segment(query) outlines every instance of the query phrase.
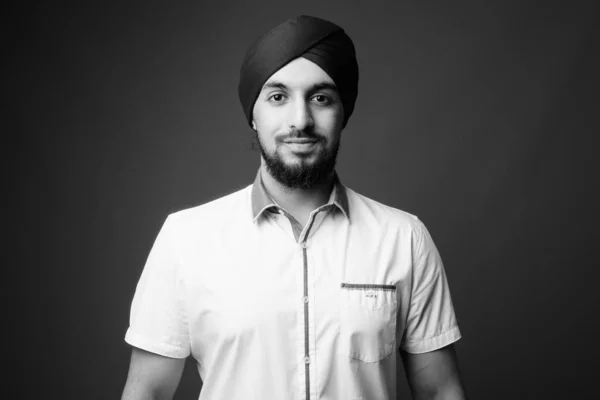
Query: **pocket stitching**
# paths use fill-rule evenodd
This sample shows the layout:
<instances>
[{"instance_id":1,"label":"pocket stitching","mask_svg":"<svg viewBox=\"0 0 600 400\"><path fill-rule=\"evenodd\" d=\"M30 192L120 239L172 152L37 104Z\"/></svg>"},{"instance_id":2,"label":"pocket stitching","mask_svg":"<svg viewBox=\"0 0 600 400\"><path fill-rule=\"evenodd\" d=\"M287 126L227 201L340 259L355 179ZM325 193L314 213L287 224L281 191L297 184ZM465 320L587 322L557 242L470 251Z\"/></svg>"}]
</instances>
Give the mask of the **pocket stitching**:
<instances>
[{"instance_id":1,"label":"pocket stitching","mask_svg":"<svg viewBox=\"0 0 600 400\"><path fill-rule=\"evenodd\" d=\"M391 307L391 320L387 321L383 329L389 330L390 336L390 340L383 343L382 352L378 354L375 358L364 359L359 357L360 351L352 351L349 341L344 349L343 356L355 360L366 363L372 363L381 361L392 354L394 350L394 343L396 342L397 308L397 296L390 293L390 301L374 309L368 309L358 303L357 306L370 313L371 312L381 311L386 308ZM374 290L388 293L396 290L396 285L350 284L342 284L340 289L353 290ZM349 304L345 300L340 322L340 334L350 327L343 327L350 322L347 321L349 309ZM348 287L343 285L357 285L352 287ZM389 346L389 350L385 349ZM382 289L383 286L387 289ZM339 292L342 294L343 290Z\"/></svg>"},{"instance_id":2,"label":"pocket stitching","mask_svg":"<svg viewBox=\"0 0 600 400\"><path fill-rule=\"evenodd\" d=\"M365 289L378 290L384 290L395 291L396 289L396 285L376 284L357 284L345 283L341 283L341 287L342 289L353 290L361 290Z\"/></svg>"}]
</instances>

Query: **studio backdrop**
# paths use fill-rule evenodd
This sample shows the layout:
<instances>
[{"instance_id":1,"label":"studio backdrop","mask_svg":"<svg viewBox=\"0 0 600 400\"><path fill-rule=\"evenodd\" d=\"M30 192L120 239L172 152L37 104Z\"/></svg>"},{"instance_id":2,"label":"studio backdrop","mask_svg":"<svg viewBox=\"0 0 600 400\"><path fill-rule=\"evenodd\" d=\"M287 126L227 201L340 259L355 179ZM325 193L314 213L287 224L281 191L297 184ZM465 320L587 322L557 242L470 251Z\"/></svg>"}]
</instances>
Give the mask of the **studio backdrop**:
<instances>
[{"instance_id":1,"label":"studio backdrop","mask_svg":"<svg viewBox=\"0 0 600 400\"><path fill-rule=\"evenodd\" d=\"M354 113L343 133L337 170L343 184L371 198L416 215L428 226L444 262L463 339L456 343L461 373L470 399L581 399L597 377L598 299L596 293L598 180L595 139L598 134L598 2L470 1L446 2L363 2L337 1L273 2L239 1L203 2L42 2L6 9L3 42L3 163L6 176L2 288L6 367L2 398L118 399L126 379L131 349L124 341L133 293L154 239L169 213L213 200L253 183L260 157L237 97L238 72L245 51L253 39L282 20L304 13L339 23L354 40L360 71L359 93ZM188 361L176 399L196 399L202 387L193 358ZM400 384L399 398L410 399L405 379Z\"/></svg>"}]
</instances>

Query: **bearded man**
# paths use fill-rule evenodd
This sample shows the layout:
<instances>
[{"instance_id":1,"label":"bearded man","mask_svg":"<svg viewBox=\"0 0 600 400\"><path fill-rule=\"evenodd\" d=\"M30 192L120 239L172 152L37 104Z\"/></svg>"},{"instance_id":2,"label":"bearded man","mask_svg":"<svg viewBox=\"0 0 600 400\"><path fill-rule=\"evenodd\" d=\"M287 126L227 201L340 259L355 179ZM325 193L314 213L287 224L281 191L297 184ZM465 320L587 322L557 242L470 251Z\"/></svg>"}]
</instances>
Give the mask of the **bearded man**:
<instances>
[{"instance_id":1,"label":"bearded man","mask_svg":"<svg viewBox=\"0 0 600 400\"><path fill-rule=\"evenodd\" d=\"M453 343L461 338L443 265L428 230L416 216L371 200L343 185L334 168L342 131L352 115L358 91L358 66L353 42L343 29L332 22L306 15L285 21L256 40L248 50L240 69L239 96L248 125L256 132L261 151L261 165L252 185L215 201L169 215L152 248L135 293L126 341L133 346L129 373L122 399L170 399L176 391L187 356L194 356L203 384L199 399L221 400L246 399L366 399L396 399L397 380L402 360L414 399L466 399L459 376Z\"/></svg>"}]
</instances>

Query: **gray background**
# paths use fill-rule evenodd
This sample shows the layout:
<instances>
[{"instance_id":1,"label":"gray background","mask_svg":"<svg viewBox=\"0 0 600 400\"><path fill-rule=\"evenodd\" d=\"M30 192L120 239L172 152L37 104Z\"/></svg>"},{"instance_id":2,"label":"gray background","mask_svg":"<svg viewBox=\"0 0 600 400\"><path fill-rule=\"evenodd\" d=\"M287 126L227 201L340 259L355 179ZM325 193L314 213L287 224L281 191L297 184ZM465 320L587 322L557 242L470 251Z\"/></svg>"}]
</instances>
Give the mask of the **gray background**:
<instances>
[{"instance_id":1,"label":"gray background","mask_svg":"<svg viewBox=\"0 0 600 400\"><path fill-rule=\"evenodd\" d=\"M445 262L463 338L457 345L463 378L471 399L517 399L582 398L597 378L598 300L596 293L598 181L595 138L598 133L598 2L493 1L466 2L232 1L176 3L142 2L47 2L3 9L2 132L3 196L2 306L5 361L10 369L0 393L5 398L118 399L127 375L130 349L123 340L133 292L153 240L168 213L217 198L252 183L260 160L236 95L238 71L245 49L258 34L299 13L320 16L342 25L356 43L361 76L356 110L343 134L338 170L343 183L363 194L419 216L429 228ZM176 399L196 399L201 384L190 359ZM400 393L408 398L405 380Z\"/></svg>"}]
</instances>

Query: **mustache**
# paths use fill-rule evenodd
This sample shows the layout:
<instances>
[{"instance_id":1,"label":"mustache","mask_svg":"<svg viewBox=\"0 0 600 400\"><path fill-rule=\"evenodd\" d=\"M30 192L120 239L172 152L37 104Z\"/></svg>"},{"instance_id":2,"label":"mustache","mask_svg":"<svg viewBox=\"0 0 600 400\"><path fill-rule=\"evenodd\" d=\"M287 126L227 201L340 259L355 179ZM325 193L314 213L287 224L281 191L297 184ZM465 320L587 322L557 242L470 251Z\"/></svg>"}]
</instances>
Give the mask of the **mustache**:
<instances>
[{"instance_id":1,"label":"mustache","mask_svg":"<svg viewBox=\"0 0 600 400\"><path fill-rule=\"evenodd\" d=\"M277 140L282 141L290 139L297 139L304 138L322 141L326 138L325 137L313 131L303 130L293 130L288 133L282 134L278 136Z\"/></svg>"}]
</instances>

